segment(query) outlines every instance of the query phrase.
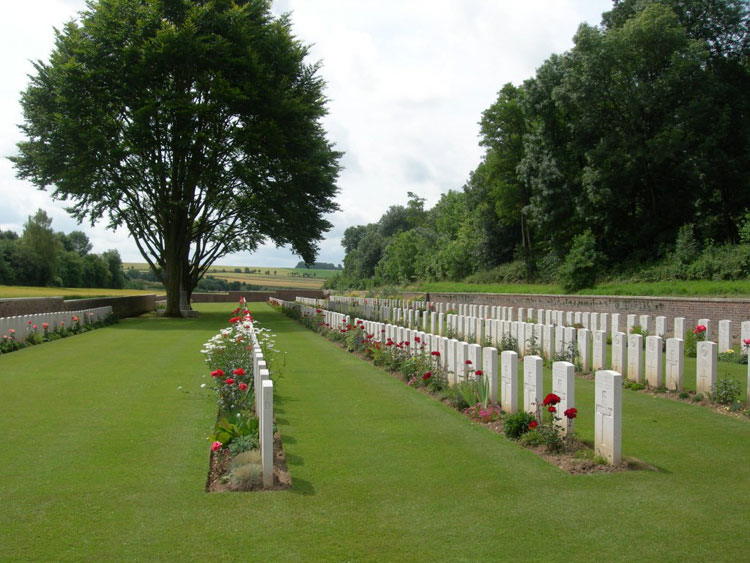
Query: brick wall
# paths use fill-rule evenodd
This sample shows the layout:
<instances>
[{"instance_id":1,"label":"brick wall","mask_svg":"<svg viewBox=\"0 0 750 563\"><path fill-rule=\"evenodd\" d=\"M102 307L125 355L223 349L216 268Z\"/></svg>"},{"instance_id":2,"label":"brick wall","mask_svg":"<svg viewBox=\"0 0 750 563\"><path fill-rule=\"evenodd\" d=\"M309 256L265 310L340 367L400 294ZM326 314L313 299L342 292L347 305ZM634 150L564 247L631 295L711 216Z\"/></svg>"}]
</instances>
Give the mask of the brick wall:
<instances>
[{"instance_id":1,"label":"brick wall","mask_svg":"<svg viewBox=\"0 0 750 563\"><path fill-rule=\"evenodd\" d=\"M740 322L750 320L750 299L698 298L608 296L537 295L533 294L497 294L443 293L431 292L428 299L434 302L446 302L470 304L493 305L573 311L607 313L621 313L624 319L627 314L646 314L651 317L662 316L667 317L667 330L671 333L673 317L686 317L686 328L695 326L698 319L707 318L712 321L712 339L718 339L718 320L732 320L733 338L737 344L740 333Z\"/></svg>"}]
</instances>

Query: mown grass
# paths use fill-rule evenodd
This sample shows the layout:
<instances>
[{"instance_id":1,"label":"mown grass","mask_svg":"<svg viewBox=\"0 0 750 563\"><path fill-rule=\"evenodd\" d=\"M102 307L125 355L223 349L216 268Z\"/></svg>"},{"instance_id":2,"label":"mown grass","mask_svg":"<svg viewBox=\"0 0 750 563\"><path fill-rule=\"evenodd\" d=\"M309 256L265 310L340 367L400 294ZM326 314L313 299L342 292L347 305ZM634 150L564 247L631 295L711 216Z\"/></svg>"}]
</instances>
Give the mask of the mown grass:
<instances>
[{"instance_id":1,"label":"mown grass","mask_svg":"<svg viewBox=\"0 0 750 563\"><path fill-rule=\"evenodd\" d=\"M73 299L95 297L116 297L136 295L144 295L158 293L153 290L119 289L97 288L70 288L48 287L14 286L8 286L0 285L0 298L39 297L62 297L65 299Z\"/></svg>"},{"instance_id":2,"label":"mown grass","mask_svg":"<svg viewBox=\"0 0 750 563\"><path fill-rule=\"evenodd\" d=\"M623 282L612 282L600 284L593 288L588 288L575 293L581 295L657 296L688 297L731 297L750 298L750 280L730 281L693 281L675 280L667 282L645 282L641 283ZM426 282L406 289L423 292L488 293L517 293L561 295L566 293L561 286L553 284L473 284L458 282Z\"/></svg>"},{"instance_id":3,"label":"mown grass","mask_svg":"<svg viewBox=\"0 0 750 563\"><path fill-rule=\"evenodd\" d=\"M200 319L132 319L109 328L0 357L0 423L5 437L0 455L0 560L74 560L451 561L567 559L589 561L741 560L745 557L750 498L745 493L750 482L750 424L701 408L634 393L624 393L623 453L653 465L657 470L573 477L333 345L263 305L254 307L257 319L277 333L277 347L287 352L284 376L276 381L276 413L294 486L288 491L247 494L204 494L209 436L215 414L214 399L198 386L206 380L199 345L225 323L225 305L202 305ZM578 378L576 391L580 414L576 425L583 439L593 439L593 382Z\"/></svg>"}]
</instances>

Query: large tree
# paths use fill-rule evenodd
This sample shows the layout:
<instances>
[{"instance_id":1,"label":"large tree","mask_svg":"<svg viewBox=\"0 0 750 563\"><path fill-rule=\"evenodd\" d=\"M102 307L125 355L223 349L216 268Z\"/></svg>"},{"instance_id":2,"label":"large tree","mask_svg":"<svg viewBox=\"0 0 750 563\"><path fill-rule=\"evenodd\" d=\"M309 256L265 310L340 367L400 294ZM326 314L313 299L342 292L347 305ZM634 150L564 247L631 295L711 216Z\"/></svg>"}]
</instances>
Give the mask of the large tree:
<instances>
[{"instance_id":1,"label":"large tree","mask_svg":"<svg viewBox=\"0 0 750 563\"><path fill-rule=\"evenodd\" d=\"M26 141L19 144L20 153L14 160L19 177L28 179L41 188L53 187L53 197L73 202L69 209L77 219L95 222L106 217L112 227L126 225L142 254L167 289L167 314L176 315L189 307L189 295L213 261L231 252L254 249L265 240L288 245L306 261L313 263L322 234L332 226L323 216L334 209L339 155L328 142L320 122L326 109L317 65L304 64L308 48L293 37L288 16L274 18L267 0L99 0L57 33L56 46L48 63L36 62L30 85L22 96Z\"/></svg>"}]
</instances>

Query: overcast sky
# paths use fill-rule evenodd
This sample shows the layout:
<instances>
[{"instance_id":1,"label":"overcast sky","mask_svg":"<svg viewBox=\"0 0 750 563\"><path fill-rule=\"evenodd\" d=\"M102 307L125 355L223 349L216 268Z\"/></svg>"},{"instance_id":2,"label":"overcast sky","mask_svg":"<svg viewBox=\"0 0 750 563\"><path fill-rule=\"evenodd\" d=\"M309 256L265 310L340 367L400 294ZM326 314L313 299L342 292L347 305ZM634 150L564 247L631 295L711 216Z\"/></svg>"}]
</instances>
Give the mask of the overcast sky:
<instances>
[{"instance_id":1,"label":"overcast sky","mask_svg":"<svg viewBox=\"0 0 750 563\"><path fill-rule=\"evenodd\" d=\"M310 61L323 61L321 74L326 81L329 113L324 122L330 140L344 153L338 200L341 210L330 217L334 227L321 244L320 261L339 263L344 259L340 239L346 227L376 221L390 205L406 203L408 190L425 198L430 208L445 191L460 189L481 158L477 122L505 82L519 83L535 74L535 69L552 54L570 49L575 31L583 21L597 26L602 12L611 8L612 0L383 0L375 3L355 0L280 0L273 3L275 13L291 12L295 36L312 45ZM18 93L26 88L32 60L47 60L53 46L53 27L59 27L85 7L85 0L28 0L24 2L4 2L0 33L0 52L3 74L0 84L0 156L13 155L21 136L17 128L22 119ZM27 182L17 180L11 163L5 158L0 159L0 229L21 232L27 217L42 207L53 219L53 229L67 232L77 229L87 232L97 253L116 247L125 261L143 261L126 231L108 232L104 226L77 225L64 210L64 203L54 201ZM300 259L287 250L268 245L253 254L243 253L221 258L220 265L293 266Z\"/></svg>"}]
</instances>

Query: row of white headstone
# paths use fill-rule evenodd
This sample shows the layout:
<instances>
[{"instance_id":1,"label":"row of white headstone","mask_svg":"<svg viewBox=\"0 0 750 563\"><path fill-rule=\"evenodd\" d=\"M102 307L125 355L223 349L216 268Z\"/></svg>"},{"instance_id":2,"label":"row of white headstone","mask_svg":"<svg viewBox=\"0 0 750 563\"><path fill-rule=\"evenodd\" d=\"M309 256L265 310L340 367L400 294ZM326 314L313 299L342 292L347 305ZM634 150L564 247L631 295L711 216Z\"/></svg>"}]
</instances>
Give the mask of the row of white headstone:
<instances>
[{"instance_id":1,"label":"row of white headstone","mask_svg":"<svg viewBox=\"0 0 750 563\"><path fill-rule=\"evenodd\" d=\"M445 333L479 344L487 343L498 346L503 338L509 336L516 340L518 354L523 355L535 350L548 360L574 347L584 372L605 370L608 324L611 318L613 328L619 326L621 316L616 313L611 316L581 313L590 326L601 326L601 330L578 329L555 324L538 324L432 312L426 312L420 317L420 311L411 309L396 309L392 316L398 324L403 321L406 327L422 325L423 329L439 335ZM684 379L684 338L663 338L657 335L645 337L645 367L644 362L644 336L637 333L631 334L617 331L611 334L612 346L610 368L636 382L646 380L651 387L665 387L670 390L682 391ZM698 343L696 367L696 392L706 394L713 392L717 379L717 356L722 350L715 342L706 340ZM731 333L731 321L719 321L719 333L725 347ZM486 306L464 306L467 313L483 313ZM742 323L742 334L750 339L750 320ZM684 334L684 319L679 318L675 320L675 330ZM384 315L375 314L376 318L390 318L388 306L381 305ZM702 319L698 322L707 327L702 337L710 333L710 320ZM502 316L512 316L512 308L498 307ZM748 401L750 401L750 363L747 378ZM561 317L562 312L547 311L552 319ZM634 326L636 315L628 315L628 325ZM640 320L647 327L647 317ZM662 353L666 347L666 361Z\"/></svg>"},{"instance_id":2,"label":"row of white headstone","mask_svg":"<svg viewBox=\"0 0 750 563\"><path fill-rule=\"evenodd\" d=\"M354 324L362 324L365 332L378 342L400 345L411 354L429 356L434 352L438 353L437 360L446 372L449 385L476 378L477 371L481 371L488 387L489 401L499 403L504 411L511 414L519 411L518 352L507 350L500 353L500 369L498 373L498 350L490 346L486 347L388 323L355 318ZM596 372L595 447L597 454L607 459L609 463L616 464L621 461L621 399L622 375L610 370L600 370ZM575 405L575 366L569 362L559 361L552 364L552 390L561 400L557 407L557 424L563 433L573 432L573 419L568 420L563 413ZM523 358L523 410L535 416L540 414L544 397L543 386L543 360L540 356L528 355ZM345 326L353 324L349 315L313 306L273 299L281 307L300 307L303 315L318 315L323 323L335 330L347 330Z\"/></svg>"},{"instance_id":3,"label":"row of white headstone","mask_svg":"<svg viewBox=\"0 0 750 563\"><path fill-rule=\"evenodd\" d=\"M273 459L274 454L273 445L274 441L273 434L273 383L270 377L270 373L255 331L250 330L252 349L254 394L255 400L255 411L259 421L259 438L261 454L262 475L264 488L273 487Z\"/></svg>"},{"instance_id":4,"label":"row of white headstone","mask_svg":"<svg viewBox=\"0 0 750 563\"><path fill-rule=\"evenodd\" d=\"M72 318L77 317L81 326L102 321L112 314L112 306L108 306L75 311L40 313L28 315L5 317L0 318L0 336L8 336L13 335L16 340L21 341L25 339L28 332L33 331L33 326L37 325L37 331L42 331L43 324L47 322L49 331L53 331L62 326L71 328L75 322Z\"/></svg>"},{"instance_id":5,"label":"row of white headstone","mask_svg":"<svg viewBox=\"0 0 750 563\"><path fill-rule=\"evenodd\" d=\"M403 300L331 296L328 301L297 298L298 301L311 306L328 308L342 312L341 307L346 307L347 313L382 321L403 324L411 328L420 324L420 315L425 325L424 312L447 315L450 311L454 314L464 317L524 322L536 319L533 324L572 326L581 324L585 329L609 331L612 337L621 330L622 315L618 313L604 313L525 308L521 307L447 303L439 302L435 303ZM625 333L630 334L634 326L639 326L643 331L666 339L668 332L668 317L656 315L652 326L650 315L626 314L625 319ZM732 320L719 320L718 325L718 352L722 353L734 348ZM684 340L688 328L685 317L675 317L672 323L672 337ZM743 341L750 339L750 320L741 322L739 347L744 351ZM710 341L712 332L711 319L698 319L697 324L705 326L704 338ZM442 329L430 332L442 334ZM441 328L444 322L438 321Z\"/></svg>"}]
</instances>

